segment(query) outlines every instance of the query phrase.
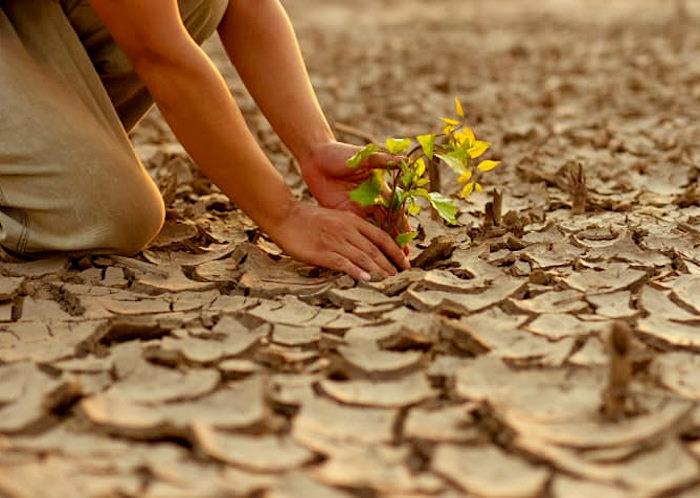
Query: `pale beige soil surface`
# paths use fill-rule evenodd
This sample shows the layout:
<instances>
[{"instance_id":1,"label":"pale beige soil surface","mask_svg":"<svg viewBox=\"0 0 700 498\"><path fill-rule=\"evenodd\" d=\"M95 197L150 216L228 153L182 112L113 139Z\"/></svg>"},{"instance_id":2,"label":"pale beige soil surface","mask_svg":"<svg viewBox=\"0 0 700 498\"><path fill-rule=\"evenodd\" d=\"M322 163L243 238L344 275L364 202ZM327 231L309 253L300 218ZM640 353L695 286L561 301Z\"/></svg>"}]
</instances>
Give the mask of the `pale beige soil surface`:
<instances>
[{"instance_id":1,"label":"pale beige soil surface","mask_svg":"<svg viewBox=\"0 0 700 498\"><path fill-rule=\"evenodd\" d=\"M135 146L162 187L169 210L167 226L151 248L135 258L103 257L0 263L0 496L269 497L585 497L698 496L700 492L700 63L700 1L687 1L685 11L667 0L329 1L287 1L323 106L342 139L362 144L364 135L382 137L430 132L459 95L478 135L494 143L489 157L504 161L488 178L485 193L460 202L459 227L447 227L423 215L413 255L419 257L432 242L441 250L423 266L387 280L366 284L297 263L286 257L196 172L155 111L134 132ZM291 162L231 70L224 72L253 130L298 195L308 196ZM586 179L586 213L572 214L572 171L580 164ZM485 224L484 209L495 186L503 191L502 217ZM206 48L223 64L222 51L212 42ZM612 323L618 323L614 342L608 339Z\"/></svg>"}]
</instances>

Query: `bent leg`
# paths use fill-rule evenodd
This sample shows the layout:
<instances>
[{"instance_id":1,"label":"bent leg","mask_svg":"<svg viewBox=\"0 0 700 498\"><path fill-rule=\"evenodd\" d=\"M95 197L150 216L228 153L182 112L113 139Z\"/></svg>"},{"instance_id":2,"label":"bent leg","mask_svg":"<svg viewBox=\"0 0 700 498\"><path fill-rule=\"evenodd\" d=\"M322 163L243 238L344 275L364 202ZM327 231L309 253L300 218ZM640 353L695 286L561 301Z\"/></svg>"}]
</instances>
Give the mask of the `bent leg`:
<instances>
[{"instance_id":1,"label":"bent leg","mask_svg":"<svg viewBox=\"0 0 700 498\"><path fill-rule=\"evenodd\" d=\"M21 255L59 251L73 253L134 253L141 249L156 235L162 224L164 210L159 192L136 156L106 93L83 48L57 2L49 0L1 2L0 10L0 161L0 244Z\"/></svg>"},{"instance_id":2,"label":"bent leg","mask_svg":"<svg viewBox=\"0 0 700 498\"><path fill-rule=\"evenodd\" d=\"M152 106L153 100L136 73L127 57L114 41L90 5L88 0L61 0L68 19L78 35L95 67L125 128L130 131ZM201 44L215 32L226 10L229 0L179 0L180 13L186 28L197 43Z\"/></svg>"}]
</instances>

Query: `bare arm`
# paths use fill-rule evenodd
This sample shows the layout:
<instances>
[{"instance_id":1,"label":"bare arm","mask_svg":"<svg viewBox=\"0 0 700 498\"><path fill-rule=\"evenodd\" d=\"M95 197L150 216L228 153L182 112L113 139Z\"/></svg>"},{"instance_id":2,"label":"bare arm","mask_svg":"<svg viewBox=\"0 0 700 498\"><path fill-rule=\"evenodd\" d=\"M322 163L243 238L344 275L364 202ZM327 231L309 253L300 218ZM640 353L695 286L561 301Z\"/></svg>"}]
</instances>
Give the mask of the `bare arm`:
<instances>
[{"instance_id":1,"label":"bare arm","mask_svg":"<svg viewBox=\"0 0 700 498\"><path fill-rule=\"evenodd\" d=\"M236 0L230 2L226 13L219 27L219 34L230 59L238 71L246 86L273 127L298 161L303 176L314 197L323 206L352 212L380 222L387 214L377 208L362 208L349 199L349 193L367 178L371 168L384 167L395 158L375 155L360 168L353 170L347 167L346 160L358 151L358 147L337 142L321 109L309 79L294 31L280 0ZM384 251L389 255L394 254L394 247ZM404 219L404 229L409 230L408 222Z\"/></svg>"},{"instance_id":2,"label":"bare arm","mask_svg":"<svg viewBox=\"0 0 700 498\"><path fill-rule=\"evenodd\" d=\"M178 138L207 175L272 238L293 256L308 262L347 272L356 278L366 278L368 271L386 276L393 273L394 269L378 249L389 245L381 231L357 218L348 218L345 214L304 205L294 198L284 181L257 145L223 79L206 55L189 36L180 18L176 0L91 0L92 5L116 41L126 53Z\"/></svg>"},{"instance_id":3,"label":"bare arm","mask_svg":"<svg viewBox=\"0 0 700 498\"><path fill-rule=\"evenodd\" d=\"M334 136L320 107L310 82L292 26L279 0L236 0L230 2L226 13L219 27L219 35L230 58L257 104L295 157L303 164L314 148L335 141Z\"/></svg>"}]
</instances>

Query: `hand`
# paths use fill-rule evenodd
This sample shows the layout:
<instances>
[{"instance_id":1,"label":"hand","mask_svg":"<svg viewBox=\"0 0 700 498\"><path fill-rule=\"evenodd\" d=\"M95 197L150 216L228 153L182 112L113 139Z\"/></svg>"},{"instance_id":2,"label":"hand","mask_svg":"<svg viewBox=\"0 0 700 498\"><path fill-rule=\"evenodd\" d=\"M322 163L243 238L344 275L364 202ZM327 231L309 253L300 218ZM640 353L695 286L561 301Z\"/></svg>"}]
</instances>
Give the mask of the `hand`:
<instances>
[{"instance_id":1,"label":"hand","mask_svg":"<svg viewBox=\"0 0 700 498\"><path fill-rule=\"evenodd\" d=\"M387 233L367 222L355 214L349 212L324 208L297 202L284 220L268 232L275 242L293 257L305 262L343 272L358 280L369 281L374 275L384 278L397 274L396 266L405 269L410 267L408 260L401 250Z\"/></svg>"},{"instance_id":2,"label":"hand","mask_svg":"<svg viewBox=\"0 0 700 498\"><path fill-rule=\"evenodd\" d=\"M313 196L321 206L352 212L375 222L380 225L385 221L387 214L386 209L379 206L362 207L349 199L349 193L357 187L368 178L372 169L396 167L391 162L398 162L400 158L380 153L374 154L357 168L349 168L346 163L349 158L359 151L361 147L334 141L318 146L305 158L300 161L301 172ZM389 235L393 237L410 229L406 216L402 213L399 229Z\"/></svg>"}]
</instances>

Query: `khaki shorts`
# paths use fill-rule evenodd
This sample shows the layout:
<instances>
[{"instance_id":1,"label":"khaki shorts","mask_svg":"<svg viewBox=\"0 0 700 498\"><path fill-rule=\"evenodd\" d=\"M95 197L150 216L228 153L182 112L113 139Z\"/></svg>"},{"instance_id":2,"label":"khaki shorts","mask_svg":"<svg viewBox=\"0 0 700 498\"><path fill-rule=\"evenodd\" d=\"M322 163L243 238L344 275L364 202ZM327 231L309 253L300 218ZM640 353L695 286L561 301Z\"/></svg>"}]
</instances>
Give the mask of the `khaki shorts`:
<instances>
[{"instance_id":1,"label":"khaki shorts","mask_svg":"<svg viewBox=\"0 0 700 498\"><path fill-rule=\"evenodd\" d=\"M125 55L116 45L86 0L0 0L0 245L12 252L23 255L62 252L75 254L106 253L132 254L143 248L158 232L162 224L164 210L160 194L135 154L127 133L151 107L152 100ZM181 15L190 34L200 44L214 32L224 13L229 0L179 0Z\"/></svg>"}]
</instances>

